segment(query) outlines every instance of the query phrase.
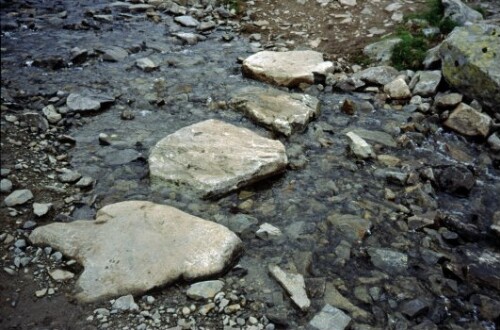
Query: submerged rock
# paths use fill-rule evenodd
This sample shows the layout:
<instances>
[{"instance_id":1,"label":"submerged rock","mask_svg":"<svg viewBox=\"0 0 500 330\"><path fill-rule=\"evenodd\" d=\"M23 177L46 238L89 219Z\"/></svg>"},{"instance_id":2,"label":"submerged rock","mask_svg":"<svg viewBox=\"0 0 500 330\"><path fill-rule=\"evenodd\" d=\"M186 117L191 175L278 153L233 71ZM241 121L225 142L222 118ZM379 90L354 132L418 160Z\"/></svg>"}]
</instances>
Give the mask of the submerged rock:
<instances>
[{"instance_id":1,"label":"submerged rock","mask_svg":"<svg viewBox=\"0 0 500 330\"><path fill-rule=\"evenodd\" d=\"M442 73L447 82L466 96L470 98L478 100L493 111L499 112L498 104L500 104L500 64L500 44L499 40L500 31L500 27L492 25L482 24L475 24L473 25L455 28L441 44L439 51L442 62Z\"/></svg>"},{"instance_id":2,"label":"submerged rock","mask_svg":"<svg viewBox=\"0 0 500 330\"><path fill-rule=\"evenodd\" d=\"M231 101L231 106L235 109L244 113L255 121L276 131L288 136L295 132L304 130L309 121L319 115L320 109L319 100L312 96L306 94L290 93L283 92L275 89L267 89L256 87L247 87L237 91Z\"/></svg>"},{"instance_id":3,"label":"submerged rock","mask_svg":"<svg viewBox=\"0 0 500 330\"><path fill-rule=\"evenodd\" d=\"M264 138L245 128L238 127L218 120L207 120L202 122L183 128L159 141L151 151L149 158L150 173L155 183L165 182L185 184L190 186L200 192L205 197L220 195L265 178L279 173L285 170L287 163L285 148L281 142Z\"/></svg>"},{"instance_id":4,"label":"submerged rock","mask_svg":"<svg viewBox=\"0 0 500 330\"><path fill-rule=\"evenodd\" d=\"M302 83L314 84L315 80L315 74L324 75L329 71L333 70L333 63L328 61L324 61L321 53L313 51L292 51L284 52L262 51L244 59L242 69L244 74L252 78L276 85L291 87L295 87Z\"/></svg>"},{"instance_id":5,"label":"submerged rock","mask_svg":"<svg viewBox=\"0 0 500 330\"><path fill-rule=\"evenodd\" d=\"M171 283L179 278L191 280L220 273L241 252L241 240L225 227L188 214L172 207L141 201L127 201L106 206L99 210L95 221L80 220L69 223L55 223L36 228L29 237L35 245L49 245L83 264L84 270L77 282L77 299L83 302L90 302L122 295L127 293L140 294L152 288Z\"/></svg>"},{"instance_id":6,"label":"submerged rock","mask_svg":"<svg viewBox=\"0 0 500 330\"><path fill-rule=\"evenodd\" d=\"M299 274L293 274L285 272L279 267L274 265L270 265L269 270L271 274L289 294L293 302L303 311L307 311L309 308L311 303L307 295L305 288L305 282L303 276Z\"/></svg>"},{"instance_id":7,"label":"submerged rock","mask_svg":"<svg viewBox=\"0 0 500 330\"><path fill-rule=\"evenodd\" d=\"M326 304L319 313L315 315L309 323L310 327L315 330L343 330L348 327L352 319L341 310L334 307L328 304Z\"/></svg>"}]
</instances>

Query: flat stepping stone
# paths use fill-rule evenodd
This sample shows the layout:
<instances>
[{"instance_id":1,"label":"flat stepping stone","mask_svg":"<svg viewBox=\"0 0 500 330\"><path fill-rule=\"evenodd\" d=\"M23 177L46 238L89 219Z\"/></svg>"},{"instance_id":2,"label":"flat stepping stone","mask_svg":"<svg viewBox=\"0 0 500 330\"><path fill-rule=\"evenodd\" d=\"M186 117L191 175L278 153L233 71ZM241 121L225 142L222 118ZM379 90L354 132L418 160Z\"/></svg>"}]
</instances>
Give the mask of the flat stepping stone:
<instances>
[{"instance_id":1,"label":"flat stepping stone","mask_svg":"<svg viewBox=\"0 0 500 330\"><path fill-rule=\"evenodd\" d=\"M315 74L326 75L327 71L333 70L333 63L329 61L324 61L321 53L313 51L291 51L283 52L261 51L245 59L242 67L243 73L249 77L269 83L281 86L291 87L295 87L302 83L313 84L315 80L314 78Z\"/></svg>"},{"instance_id":2,"label":"flat stepping stone","mask_svg":"<svg viewBox=\"0 0 500 330\"><path fill-rule=\"evenodd\" d=\"M242 249L242 243L238 237L224 226L190 215L172 207L144 201L127 201L106 206L98 211L95 221L81 220L68 223L54 223L36 228L29 237L32 243L38 245L49 245L81 263L85 269L76 283L76 298L82 302L91 302L129 294L141 294L152 288L168 284L178 279L191 280L217 275L224 270L233 259L239 255Z\"/></svg>"},{"instance_id":3,"label":"flat stepping stone","mask_svg":"<svg viewBox=\"0 0 500 330\"><path fill-rule=\"evenodd\" d=\"M320 110L319 100L312 96L305 94L283 92L275 89L267 89L256 87L247 87L237 91L231 101L231 106L236 110L242 112L256 122L273 130L288 136L295 132L304 130L309 122L314 118L319 116Z\"/></svg>"},{"instance_id":4,"label":"flat stepping stone","mask_svg":"<svg viewBox=\"0 0 500 330\"><path fill-rule=\"evenodd\" d=\"M284 171L287 164L287 158L285 148L281 142L262 137L246 128L239 127L217 120L208 120L182 128L159 141L151 151L149 158L149 168L153 184L157 184L162 182L187 185L201 193L203 197L209 197L218 196Z\"/></svg>"}]
</instances>

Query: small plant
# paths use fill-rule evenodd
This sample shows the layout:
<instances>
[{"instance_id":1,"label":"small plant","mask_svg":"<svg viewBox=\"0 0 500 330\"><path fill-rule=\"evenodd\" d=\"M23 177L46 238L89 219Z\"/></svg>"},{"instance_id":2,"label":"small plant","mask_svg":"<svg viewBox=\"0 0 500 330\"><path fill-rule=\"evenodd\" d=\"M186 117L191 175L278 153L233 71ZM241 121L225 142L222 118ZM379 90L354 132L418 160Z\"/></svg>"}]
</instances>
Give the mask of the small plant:
<instances>
[{"instance_id":1,"label":"small plant","mask_svg":"<svg viewBox=\"0 0 500 330\"><path fill-rule=\"evenodd\" d=\"M417 70L421 68L424 58L425 60L426 52L429 47L428 41L421 35L414 35L405 31L400 31L397 36L402 40L394 47L391 58L391 61L395 68L399 70L408 69Z\"/></svg>"},{"instance_id":2,"label":"small plant","mask_svg":"<svg viewBox=\"0 0 500 330\"><path fill-rule=\"evenodd\" d=\"M241 13L242 9L242 4L241 0L222 0L222 2L223 6L227 8L232 11L233 11L237 14Z\"/></svg>"},{"instance_id":3,"label":"small plant","mask_svg":"<svg viewBox=\"0 0 500 330\"><path fill-rule=\"evenodd\" d=\"M394 47L391 58L392 64L398 69L411 69L416 70L421 69L422 63L425 58L427 50L439 43L443 36L451 32L458 24L452 20L444 17L444 8L440 0L427 0L427 10L417 14L412 14L405 17L406 24L400 28L396 34L402 41ZM427 22L428 26L438 27L441 34L440 36L433 36L425 37L422 32L422 28ZM408 24L411 19L414 24Z\"/></svg>"}]
</instances>

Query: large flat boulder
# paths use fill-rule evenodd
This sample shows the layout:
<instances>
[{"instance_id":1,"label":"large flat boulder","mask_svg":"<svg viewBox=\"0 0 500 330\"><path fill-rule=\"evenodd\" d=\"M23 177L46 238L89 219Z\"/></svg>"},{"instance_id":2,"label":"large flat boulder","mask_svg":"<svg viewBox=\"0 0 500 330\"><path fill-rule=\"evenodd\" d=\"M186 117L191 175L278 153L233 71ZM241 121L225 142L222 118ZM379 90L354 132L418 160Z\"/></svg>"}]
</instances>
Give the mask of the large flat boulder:
<instances>
[{"instance_id":1,"label":"large flat boulder","mask_svg":"<svg viewBox=\"0 0 500 330\"><path fill-rule=\"evenodd\" d=\"M233 259L240 254L242 245L238 237L224 226L190 215L172 207L144 201L127 201L106 206L99 210L95 221L82 220L69 223L54 223L36 228L28 238L36 245L49 245L60 251L65 255L78 261L83 265L84 269L77 282L76 298L82 302L90 302L130 294L139 294L156 287L168 284L180 278L191 280L217 274L223 271Z\"/></svg>"},{"instance_id":2,"label":"large flat boulder","mask_svg":"<svg viewBox=\"0 0 500 330\"><path fill-rule=\"evenodd\" d=\"M283 172L287 164L287 158L285 148L281 142L262 137L246 128L239 127L217 120L207 120L202 122L185 127L171 134L159 141L151 151L149 158L150 175L154 184L165 182L169 183L187 185L201 193L203 197L209 197L218 196L273 175Z\"/></svg>"},{"instance_id":3,"label":"large flat boulder","mask_svg":"<svg viewBox=\"0 0 500 330\"><path fill-rule=\"evenodd\" d=\"M310 120L318 116L320 112L319 100L312 96L306 94L292 93L288 93L275 89L267 89L256 87L246 87L237 91L231 100L231 106L236 110L242 112L256 122L273 130L288 136L295 132L304 130Z\"/></svg>"},{"instance_id":4,"label":"large flat boulder","mask_svg":"<svg viewBox=\"0 0 500 330\"><path fill-rule=\"evenodd\" d=\"M250 56L243 61L242 69L244 74L249 77L269 83L281 86L292 87L298 86L301 83L313 84L315 80L315 74L324 75L329 71L333 69L333 63L329 61L324 61L321 52L308 51L290 51L284 52L262 51Z\"/></svg>"},{"instance_id":5,"label":"large flat boulder","mask_svg":"<svg viewBox=\"0 0 500 330\"><path fill-rule=\"evenodd\" d=\"M467 26L455 28L452 32L442 43L439 50L440 57L442 61L442 73L447 82L467 97L475 99L493 111L499 112L500 96L500 56L500 27L498 26L483 24L476 24Z\"/></svg>"}]
</instances>

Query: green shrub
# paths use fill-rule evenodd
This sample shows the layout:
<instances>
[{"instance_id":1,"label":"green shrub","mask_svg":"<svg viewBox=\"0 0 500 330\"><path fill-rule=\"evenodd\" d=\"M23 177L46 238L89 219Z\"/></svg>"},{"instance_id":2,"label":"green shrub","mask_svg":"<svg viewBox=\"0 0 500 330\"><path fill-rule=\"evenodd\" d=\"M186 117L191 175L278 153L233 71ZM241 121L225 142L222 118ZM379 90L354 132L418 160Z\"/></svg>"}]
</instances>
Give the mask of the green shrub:
<instances>
[{"instance_id":1,"label":"green shrub","mask_svg":"<svg viewBox=\"0 0 500 330\"><path fill-rule=\"evenodd\" d=\"M408 32L404 31L398 33L398 36L402 41L395 46L392 53L391 60L394 67L399 70L408 69L417 70L422 67L422 63L425 58L427 49L429 48L428 42L422 35L414 35Z\"/></svg>"}]
</instances>

